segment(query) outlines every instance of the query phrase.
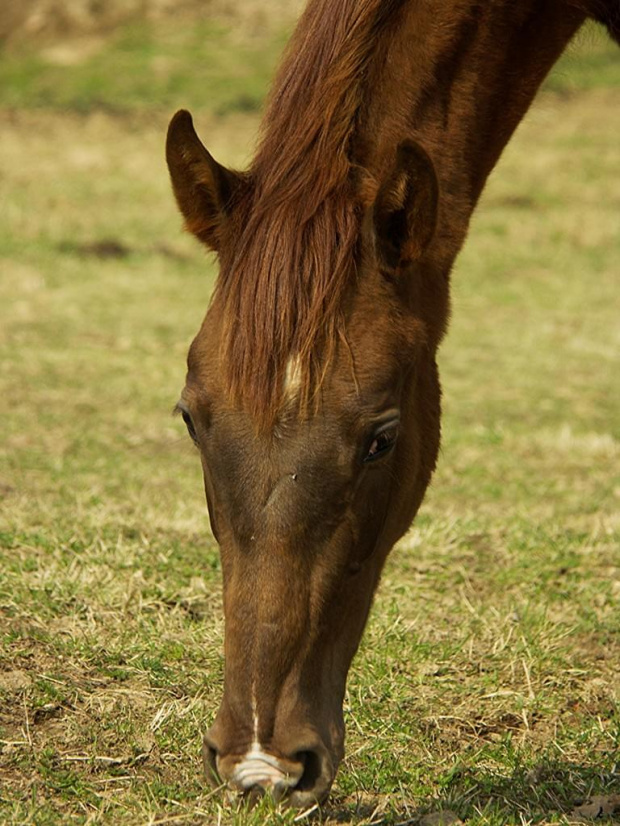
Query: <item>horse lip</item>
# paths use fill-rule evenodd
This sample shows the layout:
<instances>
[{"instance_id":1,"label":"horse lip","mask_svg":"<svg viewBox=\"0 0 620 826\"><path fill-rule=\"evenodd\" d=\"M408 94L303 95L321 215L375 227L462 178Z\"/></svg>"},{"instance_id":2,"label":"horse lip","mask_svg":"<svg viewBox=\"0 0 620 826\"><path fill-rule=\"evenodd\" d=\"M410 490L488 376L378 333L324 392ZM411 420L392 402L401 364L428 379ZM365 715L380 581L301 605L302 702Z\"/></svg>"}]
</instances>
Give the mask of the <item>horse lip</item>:
<instances>
[{"instance_id":1,"label":"horse lip","mask_svg":"<svg viewBox=\"0 0 620 826\"><path fill-rule=\"evenodd\" d=\"M252 748L236 765L229 782L233 786L242 791L246 791L256 786L260 786L268 790L276 797L283 795L287 790L295 787L302 778L304 767L302 762L297 771L290 771L274 756L264 752L254 744Z\"/></svg>"}]
</instances>

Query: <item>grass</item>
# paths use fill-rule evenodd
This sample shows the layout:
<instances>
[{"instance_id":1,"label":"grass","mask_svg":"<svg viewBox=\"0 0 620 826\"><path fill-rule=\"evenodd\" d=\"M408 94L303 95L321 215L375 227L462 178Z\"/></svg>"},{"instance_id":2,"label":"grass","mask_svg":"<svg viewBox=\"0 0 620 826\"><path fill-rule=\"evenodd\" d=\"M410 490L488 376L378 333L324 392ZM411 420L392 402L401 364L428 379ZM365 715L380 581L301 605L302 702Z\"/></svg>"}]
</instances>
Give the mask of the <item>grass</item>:
<instances>
[{"instance_id":1,"label":"grass","mask_svg":"<svg viewBox=\"0 0 620 826\"><path fill-rule=\"evenodd\" d=\"M232 34L223 25L211 20L196 20L189 23L183 19L179 22L167 21L165 25L145 22L124 27L108 39L73 40L63 45L36 51L22 49L8 53L0 63L0 107L60 107L80 112L90 111L94 108L121 113L178 107L207 108L217 114L233 112L258 112L272 73L274 61L285 43L284 32L264 38Z\"/></svg>"},{"instance_id":2,"label":"grass","mask_svg":"<svg viewBox=\"0 0 620 826\"><path fill-rule=\"evenodd\" d=\"M219 556L209 531L197 457L170 411L182 386L185 351L201 320L216 273L212 263L180 229L161 155L168 108L192 104L209 147L221 161L242 166L250 151L257 115L230 103L246 93L258 101L280 40L258 45L237 62L225 35L174 29L122 33L71 73L32 56L0 58L2 128L0 258L0 327L3 439L0 445L0 819L5 824L294 823L297 815L264 801L251 812L204 787L198 759L202 729L211 721L221 694L222 644ZM435 482L410 533L391 556L365 638L352 669L346 703L347 755L321 823L415 824L425 812L453 811L471 826L563 822L581 799L620 793L618 677L620 670L620 406L617 392L620 169L619 53L589 35L560 66L493 175L455 273L453 323L440 357L445 396L443 453ZM153 67L158 56L174 57L147 99L134 76Z\"/></svg>"}]
</instances>

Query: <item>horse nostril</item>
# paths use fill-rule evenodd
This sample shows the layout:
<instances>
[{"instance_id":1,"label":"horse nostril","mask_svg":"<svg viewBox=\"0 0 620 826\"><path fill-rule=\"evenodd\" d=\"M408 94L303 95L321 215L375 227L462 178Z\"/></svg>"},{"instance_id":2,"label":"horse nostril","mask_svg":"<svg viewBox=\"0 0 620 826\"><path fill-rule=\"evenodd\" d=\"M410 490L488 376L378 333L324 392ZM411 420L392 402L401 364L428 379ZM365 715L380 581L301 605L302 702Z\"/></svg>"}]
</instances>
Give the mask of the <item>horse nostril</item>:
<instances>
[{"instance_id":1,"label":"horse nostril","mask_svg":"<svg viewBox=\"0 0 620 826\"><path fill-rule=\"evenodd\" d=\"M303 773L298 782L289 790L288 799L291 805L297 807L304 807L323 802L329 793L334 778L335 772L331 758L326 748L321 745L316 747L298 751L295 757L303 766Z\"/></svg>"},{"instance_id":2,"label":"horse nostril","mask_svg":"<svg viewBox=\"0 0 620 826\"><path fill-rule=\"evenodd\" d=\"M217 753L214 747L209 744L206 738L203 739L202 753L204 773L208 781L212 786L217 787L221 785L221 779L217 767Z\"/></svg>"},{"instance_id":3,"label":"horse nostril","mask_svg":"<svg viewBox=\"0 0 620 826\"><path fill-rule=\"evenodd\" d=\"M314 789L321 777L322 773L322 763L320 755L316 751L308 750L297 753L296 758L303 764L304 768L302 776L295 786L293 791L310 791Z\"/></svg>"}]
</instances>

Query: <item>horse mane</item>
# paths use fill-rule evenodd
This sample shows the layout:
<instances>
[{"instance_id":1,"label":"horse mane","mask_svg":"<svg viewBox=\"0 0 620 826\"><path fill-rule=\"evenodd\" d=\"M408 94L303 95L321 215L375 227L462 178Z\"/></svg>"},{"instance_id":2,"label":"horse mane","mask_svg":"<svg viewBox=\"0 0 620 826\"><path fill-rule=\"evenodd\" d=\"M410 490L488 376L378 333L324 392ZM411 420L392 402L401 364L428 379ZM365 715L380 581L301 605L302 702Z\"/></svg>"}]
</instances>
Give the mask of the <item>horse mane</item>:
<instances>
[{"instance_id":1,"label":"horse mane","mask_svg":"<svg viewBox=\"0 0 620 826\"><path fill-rule=\"evenodd\" d=\"M343 330L343 298L355 275L356 250L360 232L360 206L356 203L352 179L352 140L365 91L364 78L381 34L405 0L311 0L293 35L271 91L261 130L261 142L248 176L250 193L237 209L235 239L220 255L221 267L215 298L224 305L224 356L231 393L264 424L275 421L289 359L295 358L302 411L318 398L317 392Z\"/></svg>"}]
</instances>

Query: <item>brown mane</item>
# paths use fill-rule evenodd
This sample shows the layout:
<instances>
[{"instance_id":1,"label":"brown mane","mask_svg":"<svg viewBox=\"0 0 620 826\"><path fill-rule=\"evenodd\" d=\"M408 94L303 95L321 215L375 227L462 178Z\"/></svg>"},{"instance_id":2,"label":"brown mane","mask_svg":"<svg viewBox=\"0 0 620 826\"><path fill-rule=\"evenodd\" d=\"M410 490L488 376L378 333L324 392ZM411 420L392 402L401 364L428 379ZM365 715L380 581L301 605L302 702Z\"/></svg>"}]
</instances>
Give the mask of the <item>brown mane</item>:
<instances>
[{"instance_id":1,"label":"brown mane","mask_svg":"<svg viewBox=\"0 0 620 826\"><path fill-rule=\"evenodd\" d=\"M403 5L403 0L320 0L309 5L293 37L273 87L262 127L262 142L249 174L250 193L239 207L238 239L229 260L223 260L215 300L223 302L225 323L224 348L231 393L265 423L275 418L288 359L296 356L300 373L302 407L307 407L315 393L342 330L342 299L355 274L355 248L359 237L360 209L351 192L352 176L351 139L355 131L357 114L364 100L364 74L377 47L381 31Z\"/></svg>"}]
</instances>

